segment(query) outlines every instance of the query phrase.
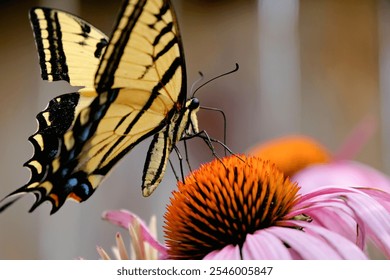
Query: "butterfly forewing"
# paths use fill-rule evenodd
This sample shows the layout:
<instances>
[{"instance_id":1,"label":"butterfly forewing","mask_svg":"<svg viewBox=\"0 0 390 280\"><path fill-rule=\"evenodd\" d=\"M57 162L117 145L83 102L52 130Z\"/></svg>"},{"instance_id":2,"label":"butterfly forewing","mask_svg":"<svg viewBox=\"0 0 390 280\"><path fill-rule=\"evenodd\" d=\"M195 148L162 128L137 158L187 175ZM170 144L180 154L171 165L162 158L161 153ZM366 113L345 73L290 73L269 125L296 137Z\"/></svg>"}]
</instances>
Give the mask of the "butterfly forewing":
<instances>
[{"instance_id":1,"label":"butterfly forewing","mask_svg":"<svg viewBox=\"0 0 390 280\"><path fill-rule=\"evenodd\" d=\"M106 35L85 21L71 14L57 10L46 8L35 8L30 10L30 20L34 34L39 56L42 78L49 81L66 80L72 85L93 88L93 83L97 68L108 41Z\"/></svg>"},{"instance_id":2,"label":"butterfly forewing","mask_svg":"<svg viewBox=\"0 0 390 280\"><path fill-rule=\"evenodd\" d=\"M156 95L162 95L165 99L167 110L170 110L175 103L182 104L185 100L185 91L186 85L185 68L182 48L179 36L179 32L176 21L171 5L168 1L137 1L131 0L122 10L114 32L101 61L95 80L96 88L100 92L110 88L135 88L150 91L153 99Z\"/></svg>"}]
</instances>

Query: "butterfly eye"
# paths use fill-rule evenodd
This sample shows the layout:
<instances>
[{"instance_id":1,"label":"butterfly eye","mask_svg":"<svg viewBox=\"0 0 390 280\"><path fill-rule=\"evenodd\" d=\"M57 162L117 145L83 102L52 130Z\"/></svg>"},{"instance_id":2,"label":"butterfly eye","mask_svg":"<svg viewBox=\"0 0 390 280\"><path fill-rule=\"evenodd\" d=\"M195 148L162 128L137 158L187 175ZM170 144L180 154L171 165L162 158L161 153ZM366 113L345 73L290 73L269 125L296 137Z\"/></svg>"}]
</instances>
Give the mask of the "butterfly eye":
<instances>
[{"instance_id":1,"label":"butterfly eye","mask_svg":"<svg viewBox=\"0 0 390 280\"><path fill-rule=\"evenodd\" d=\"M200 103L198 99L196 98L192 98L190 103L188 107L189 110L195 110L199 108L200 107Z\"/></svg>"}]
</instances>

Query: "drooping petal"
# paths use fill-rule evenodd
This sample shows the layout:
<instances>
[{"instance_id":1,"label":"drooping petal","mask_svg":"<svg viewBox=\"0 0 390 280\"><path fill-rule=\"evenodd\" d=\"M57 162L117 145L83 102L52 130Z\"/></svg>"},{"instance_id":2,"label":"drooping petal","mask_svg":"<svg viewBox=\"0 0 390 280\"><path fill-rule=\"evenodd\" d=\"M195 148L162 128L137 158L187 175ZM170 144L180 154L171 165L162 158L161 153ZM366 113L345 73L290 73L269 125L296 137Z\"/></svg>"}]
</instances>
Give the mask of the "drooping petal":
<instances>
[{"instance_id":1,"label":"drooping petal","mask_svg":"<svg viewBox=\"0 0 390 280\"><path fill-rule=\"evenodd\" d=\"M390 257L390 215L383 206L378 203L373 199L370 200L362 198L361 196L354 195L348 197L347 203L354 209L356 209L356 214L365 226L367 230L368 235L373 241L375 245L385 253L387 257Z\"/></svg>"},{"instance_id":2,"label":"drooping petal","mask_svg":"<svg viewBox=\"0 0 390 280\"><path fill-rule=\"evenodd\" d=\"M336 161L331 163L325 164L312 165L298 172L292 176L291 180L298 182L301 188L300 193L304 194L316 189L316 188L329 185L339 185L362 186L373 188L378 188L386 191L390 191L390 178L384 174L369 166L357 162L344 160L342 161Z\"/></svg>"},{"instance_id":3,"label":"drooping petal","mask_svg":"<svg viewBox=\"0 0 390 280\"><path fill-rule=\"evenodd\" d=\"M252 260L261 260L259 259L268 260L286 260L293 259L287 247L283 243L280 239L269 233L263 230L259 230L252 234L248 234L245 243L243 244L242 253L243 259Z\"/></svg>"},{"instance_id":4,"label":"drooping petal","mask_svg":"<svg viewBox=\"0 0 390 280\"><path fill-rule=\"evenodd\" d=\"M278 227L274 226L263 230L273 235L281 240L294 250L298 254L304 259L309 260L319 259L324 260L332 259L336 260L338 259L342 259L342 255L331 246L326 241L322 239L293 228L282 227Z\"/></svg>"},{"instance_id":5,"label":"drooping petal","mask_svg":"<svg viewBox=\"0 0 390 280\"><path fill-rule=\"evenodd\" d=\"M224 249L216 250L215 250L206 255L203 259L206 260L239 260L241 259L239 246L237 244L236 246L232 245L228 245L223 248Z\"/></svg>"},{"instance_id":6,"label":"drooping petal","mask_svg":"<svg viewBox=\"0 0 390 280\"><path fill-rule=\"evenodd\" d=\"M331 193L329 196L324 194L316 196L311 196L311 193L302 197L295 206L293 210L286 216L286 219L294 219L294 217L304 214L308 216L312 219L312 224L319 225L335 232L343 236L358 245L362 250L365 245L365 238L366 234L364 230L358 226L354 211L349 206L345 204L345 201L336 196L332 198ZM326 193L326 188L324 190Z\"/></svg>"},{"instance_id":7,"label":"drooping petal","mask_svg":"<svg viewBox=\"0 0 390 280\"><path fill-rule=\"evenodd\" d=\"M314 225L314 224L301 221L294 221L294 224L302 227L305 233L310 235L317 236L321 238L340 255L342 259L356 260L359 259L367 259L367 257L363 251L355 244L349 240L338 234L332 231L320 226Z\"/></svg>"},{"instance_id":8,"label":"drooping petal","mask_svg":"<svg viewBox=\"0 0 390 280\"><path fill-rule=\"evenodd\" d=\"M347 239L352 240L362 234L363 238L362 244L366 244L365 235L373 240L376 246L384 252L388 256L390 256L390 212L383 204L387 205L390 200L390 194L383 191L364 188L357 188L337 186L333 187L321 187L316 191L311 192L301 197L291 214L303 213L308 213L308 215L313 215L317 209L328 207L331 209L343 209L339 216L340 220L340 227L346 226L342 222L345 217L344 215L350 215L356 222L356 226L351 227L351 232L356 229L360 230L355 235ZM324 215L316 214L316 221L326 220L328 217ZM338 231L336 222L329 228L329 224L325 223L329 230ZM381 200L378 200L379 192L381 195ZM374 192L377 196L371 196ZM340 207L340 203L345 206ZM349 209L344 209L346 205Z\"/></svg>"},{"instance_id":9,"label":"drooping petal","mask_svg":"<svg viewBox=\"0 0 390 280\"><path fill-rule=\"evenodd\" d=\"M312 207L311 207L304 211L308 215L313 219L312 224L318 225L324 228L329 229L338 234L348 239L352 242L356 244L360 249L364 249L365 243L365 237L366 235L364 231L358 227L354 215L351 211L347 211L347 206L343 205L340 203L332 203L333 207L330 207L330 203L322 202L324 203L319 203Z\"/></svg>"},{"instance_id":10,"label":"drooping petal","mask_svg":"<svg viewBox=\"0 0 390 280\"><path fill-rule=\"evenodd\" d=\"M366 232L364 227L358 223L355 211L345 203L344 196L354 190L353 188L344 189L327 187L323 187L314 192L311 192L301 197L293 210L289 213L288 218L292 218L299 215L304 214L310 216L313 220L313 224L320 225L341 235L355 243L362 249L364 248L366 241Z\"/></svg>"},{"instance_id":11,"label":"drooping petal","mask_svg":"<svg viewBox=\"0 0 390 280\"><path fill-rule=\"evenodd\" d=\"M166 247L159 242L156 237L151 233L149 229L143 221L136 215L126 210L114 210L112 211L107 211L103 213L102 218L114 224L122 227L126 229L135 222L136 220L140 227L139 231L141 234L144 241L148 243L159 252L159 258L166 258Z\"/></svg>"},{"instance_id":12,"label":"drooping petal","mask_svg":"<svg viewBox=\"0 0 390 280\"><path fill-rule=\"evenodd\" d=\"M379 203L384 207L385 207L388 212L390 212L390 195L387 195L381 190L369 188L361 188L360 190L365 193L374 198Z\"/></svg>"}]
</instances>

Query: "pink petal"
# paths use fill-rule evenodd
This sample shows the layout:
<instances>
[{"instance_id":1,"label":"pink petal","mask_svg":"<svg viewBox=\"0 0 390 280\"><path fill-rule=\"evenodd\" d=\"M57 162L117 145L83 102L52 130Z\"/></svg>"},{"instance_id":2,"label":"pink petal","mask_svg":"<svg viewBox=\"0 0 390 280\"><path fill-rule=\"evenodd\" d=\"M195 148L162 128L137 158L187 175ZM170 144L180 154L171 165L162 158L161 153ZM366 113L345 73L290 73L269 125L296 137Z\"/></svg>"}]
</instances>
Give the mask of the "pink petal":
<instances>
[{"instance_id":1,"label":"pink petal","mask_svg":"<svg viewBox=\"0 0 390 280\"><path fill-rule=\"evenodd\" d=\"M374 199L370 200L357 195L353 196L351 194L348 198L347 203L354 209L356 209L356 214L361 220L360 224L364 224L368 231L368 235L378 247L380 249L390 258L390 216L384 207L375 201Z\"/></svg>"},{"instance_id":2,"label":"pink petal","mask_svg":"<svg viewBox=\"0 0 390 280\"><path fill-rule=\"evenodd\" d=\"M366 165L352 161L338 161L326 164L313 165L304 169L292 176L291 180L297 182L301 188L300 193L304 194L319 187L329 185L343 185L362 186L381 189L386 191L390 191L390 178L384 174Z\"/></svg>"},{"instance_id":3,"label":"pink petal","mask_svg":"<svg viewBox=\"0 0 390 280\"><path fill-rule=\"evenodd\" d=\"M356 221L357 227L353 225L352 231L356 228L360 229L360 232L363 236L363 244L365 243L364 236L366 235L373 240L376 245L388 256L390 256L390 213L387 207L390 200L390 194L382 191L376 191L372 189L358 188L337 186L333 187L322 187L301 197L298 203L294 206L293 213L298 214L300 208L302 213L306 213L312 216L319 209L326 208L343 209L339 217L340 227L345 226L344 221L345 215L349 215ZM317 213L316 220L325 220L329 217ZM340 208L340 202L348 207L350 211L346 211L344 206ZM375 194L373 197L369 194Z\"/></svg>"},{"instance_id":4,"label":"pink petal","mask_svg":"<svg viewBox=\"0 0 390 280\"><path fill-rule=\"evenodd\" d=\"M349 206L344 203L346 202L337 197L329 198L325 195L320 195L309 199L303 199L308 196L303 196L299 203L296 204L293 209L286 218L292 218L298 215L305 214L313 219L312 224L316 224L333 231L347 238L358 245L363 250L365 243L365 232L359 227L357 227L357 223L354 211L351 210Z\"/></svg>"},{"instance_id":5,"label":"pink petal","mask_svg":"<svg viewBox=\"0 0 390 280\"><path fill-rule=\"evenodd\" d=\"M151 233L149 229L143 221L136 215L126 210L113 210L111 211L106 211L102 214L102 218L108 221L112 224L120 226L126 229L136 220L137 220L140 226L141 230L142 238L147 242L160 253L159 258L166 258L167 254L167 250L165 246L158 242L158 240Z\"/></svg>"},{"instance_id":6,"label":"pink petal","mask_svg":"<svg viewBox=\"0 0 390 280\"><path fill-rule=\"evenodd\" d=\"M364 193L365 188L346 185L329 185L327 186L323 186L316 189L303 195L299 198L299 202L293 207L299 207L298 204L307 204L311 202L320 201L324 201L325 198L339 198L347 195L351 193L359 193L362 195L370 197L369 195ZM390 193L382 192L383 196L390 196Z\"/></svg>"},{"instance_id":7,"label":"pink petal","mask_svg":"<svg viewBox=\"0 0 390 280\"><path fill-rule=\"evenodd\" d=\"M308 234L317 235L325 240L331 247L337 251L340 256L344 259L354 260L359 259L367 259L367 257L362 250L358 247L354 243L342 236L325 228L309 223L301 221L294 221L295 224L304 228L304 231Z\"/></svg>"},{"instance_id":8,"label":"pink petal","mask_svg":"<svg viewBox=\"0 0 390 280\"><path fill-rule=\"evenodd\" d=\"M339 208L331 208L325 206L318 208L311 207L310 211L306 212L313 220L312 224L322 226L320 227L326 228L348 239L352 242L356 244L360 249L364 249L365 243L365 238L366 234L357 226L356 220L353 215L351 215Z\"/></svg>"},{"instance_id":9,"label":"pink petal","mask_svg":"<svg viewBox=\"0 0 390 280\"><path fill-rule=\"evenodd\" d=\"M261 260L259 259L268 260L278 260L293 259L289 251L280 239L269 233L263 230L259 230L252 234L248 234L244 243L242 250L243 259L250 260Z\"/></svg>"},{"instance_id":10,"label":"pink petal","mask_svg":"<svg viewBox=\"0 0 390 280\"><path fill-rule=\"evenodd\" d=\"M372 197L377 201L384 207L385 207L388 212L390 212L390 196L388 193L384 193L383 191L375 189L362 188L358 189Z\"/></svg>"},{"instance_id":11,"label":"pink petal","mask_svg":"<svg viewBox=\"0 0 390 280\"><path fill-rule=\"evenodd\" d=\"M239 260L241 259L239 246L238 245L234 246L232 245L228 245L223 248L224 249L219 250L215 250L208 254L202 259L206 260Z\"/></svg>"},{"instance_id":12,"label":"pink petal","mask_svg":"<svg viewBox=\"0 0 390 280\"><path fill-rule=\"evenodd\" d=\"M264 230L272 234L279 239L287 244L302 257L302 259L310 260L317 259L323 260L328 259L342 259L342 255L337 251L327 242L322 239L312 235L306 233L300 230L289 228L273 226Z\"/></svg>"}]
</instances>

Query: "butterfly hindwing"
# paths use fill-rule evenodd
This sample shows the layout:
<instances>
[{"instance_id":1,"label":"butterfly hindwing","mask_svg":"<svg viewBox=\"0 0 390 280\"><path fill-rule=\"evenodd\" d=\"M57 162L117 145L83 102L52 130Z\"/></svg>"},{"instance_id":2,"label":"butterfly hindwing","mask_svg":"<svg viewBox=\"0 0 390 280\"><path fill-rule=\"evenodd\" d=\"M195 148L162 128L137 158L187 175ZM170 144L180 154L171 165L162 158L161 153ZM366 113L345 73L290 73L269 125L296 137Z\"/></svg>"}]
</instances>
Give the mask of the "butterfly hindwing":
<instances>
[{"instance_id":1,"label":"butterfly hindwing","mask_svg":"<svg viewBox=\"0 0 390 280\"><path fill-rule=\"evenodd\" d=\"M25 163L25 166L29 167L32 173L32 181L41 181L47 172L48 172L47 167L60 151L61 140L66 131L68 131L72 124L75 118L76 108L80 98L79 93L70 93L57 97L51 101L46 109L37 115L38 129L36 133L29 138L34 148L34 156L29 161Z\"/></svg>"},{"instance_id":2,"label":"butterfly hindwing","mask_svg":"<svg viewBox=\"0 0 390 280\"><path fill-rule=\"evenodd\" d=\"M74 15L58 10L46 8L34 8L30 10L30 19L38 51L42 78L49 81L65 80L74 86L80 86L93 88L93 81L99 63L108 41L106 35L90 24Z\"/></svg>"},{"instance_id":3,"label":"butterfly hindwing","mask_svg":"<svg viewBox=\"0 0 390 280\"><path fill-rule=\"evenodd\" d=\"M102 180L116 163L136 145L145 138L156 133L165 124L165 115L161 113L161 102L156 102L146 111L142 111L144 104L150 96L149 92L140 92L133 94L127 89L113 89L101 94L87 107L81 110L71 130L64 135L65 140L60 155L54 161L58 169L52 172L50 182L61 182L57 186L69 186L65 187L53 188L53 194L60 192L64 194L52 208L57 210L68 196L80 201L84 201L92 194Z\"/></svg>"},{"instance_id":4,"label":"butterfly hindwing","mask_svg":"<svg viewBox=\"0 0 390 280\"><path fill-rule=\"evenodd\" d=\"M69 93L57 97L50 101L46 109L37 115L38 129L36 133L29 138L34 148L34 153L31 159L24 164L31 172L31 176L30 180L27 184L10 194L6 199L1 201L0 206L0 211L17 199L24 193L33 192L36 196L37 202L45 198L47 194L51 191L51 183L47 183L49 178L53 171L53 162L61 152L61 148L64 143L64 134L72 129L77 112L83 107L88 106L93 98L83 96L78 93Z\"/></svg>"}]
</instances>

